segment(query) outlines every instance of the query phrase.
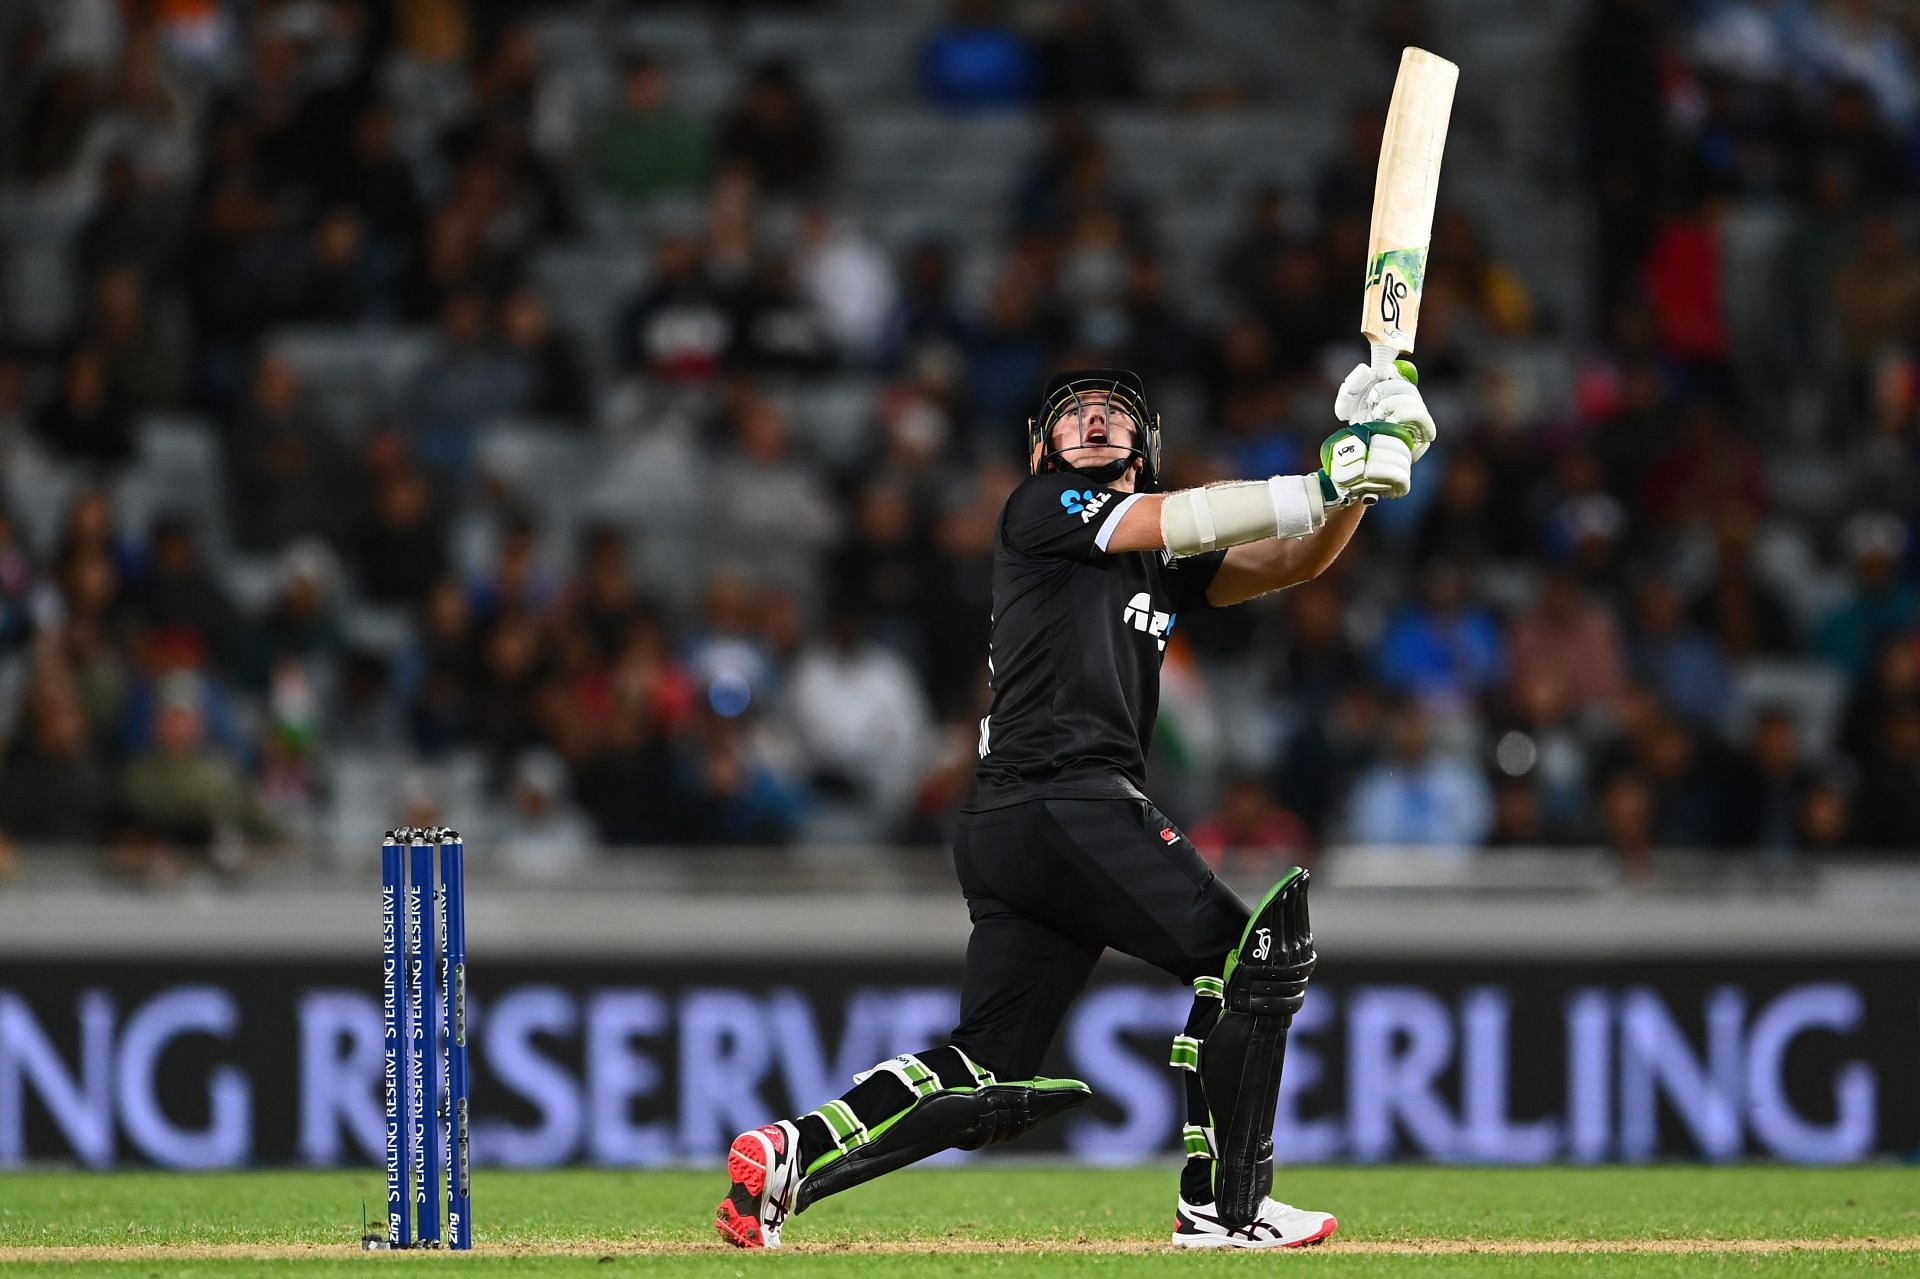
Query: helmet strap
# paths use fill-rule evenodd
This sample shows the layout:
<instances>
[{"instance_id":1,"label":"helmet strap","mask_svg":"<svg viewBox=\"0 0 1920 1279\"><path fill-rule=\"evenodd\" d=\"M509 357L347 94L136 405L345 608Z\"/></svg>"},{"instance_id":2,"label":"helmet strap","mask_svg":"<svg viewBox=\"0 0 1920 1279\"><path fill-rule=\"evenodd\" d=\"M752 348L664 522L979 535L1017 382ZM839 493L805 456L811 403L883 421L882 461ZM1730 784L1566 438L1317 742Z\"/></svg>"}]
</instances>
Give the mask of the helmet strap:
<instances>
[{"instance_id":1,"label":"helmet strap","mask_svg":"<svg viewBox=\"0 0 1920 1279\"><path fill-rule=\"evenodd\" d=\"M1097 465L1072 466L1067 469L1085 478L1101 484L1109 484L1119 479L1133 465L1137 455L1130 455Z\"/></svg>"}]
</instances>

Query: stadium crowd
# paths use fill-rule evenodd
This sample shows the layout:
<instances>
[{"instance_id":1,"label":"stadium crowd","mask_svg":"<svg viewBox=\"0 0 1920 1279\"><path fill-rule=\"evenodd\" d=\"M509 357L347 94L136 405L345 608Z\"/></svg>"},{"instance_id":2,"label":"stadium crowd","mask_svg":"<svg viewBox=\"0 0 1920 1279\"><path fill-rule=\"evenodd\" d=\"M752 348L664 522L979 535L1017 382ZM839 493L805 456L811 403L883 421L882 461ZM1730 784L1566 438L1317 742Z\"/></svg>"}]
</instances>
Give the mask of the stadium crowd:
<instances>
[{"instance_id":1,"label":"stadium crowd","mask_svg":"<svg viewBox=\"0 0 1920 1279\"><path fill-rule=\"evenodd\" d=\"M960 1L916 31L900 105L963 117L1044 114L1045 144L1017 164L997 243L880 243L841 171L846 120L812 91L807 59L747 60L716 111L682 102L684 66L617 7L458 0L66 0L8 5L0 23L0 205L75 207L46 297L12 280L0 318L0 441L12 511L0 515L0 830L9 842L108 847L114 869L159 878L453 809L447 777L477 776L484 841L526 874L557 874L599 845L936 843L969 787L984 693L989 559L999 504L1020 475L1021 424L1046 373L1064 364L1127 364L1162 389L1174 484L1311 469L1337 379L1359 355L1354 317L1381 103L1357 98L1308 187L1253 186L1204 283L1171 273L1162 217L1101 142L1104 111L1229 112L1260 100L1257 85L1160 101L1138 15L1120 0ZM1565 34L1567 168L1541 177L1593 218L1580 310L1557 305L1503 250L1502 212L1443 187L1417 359L1443 433L1407 500L1379 508L1328 576L1242 610L1181 618L1169 651L1154 786L1209 854L1308 857L1323 844L1610 847L1635 867L1655 848L1797 851L1920 847L1920 646L1915 449L1920 440L1920 120L1913 18L1870 0L1590 0ZM488 461L487 430L500 420L536 421L624 483L626 507L567 524ZM390 401L361 412L275 338L320 326L389 336L422 352ZM536 262L551 247L606 241L613 226L649 261L601 331L582 331ZM153 421L205 423L219 462L205 499L124 509ZM554 69L540 24L576 9L607 19L609 90L591 100ZM1387 70L1401 42L1449 43L1433 6L1383 3L1365 48ZM869 384L833 427L855 447L821 449L785 388ZM693 563L647 534L649 510L681 502L703 534ZM356 764L388 789L343 786Z\"/></svg>"}]
</instances>

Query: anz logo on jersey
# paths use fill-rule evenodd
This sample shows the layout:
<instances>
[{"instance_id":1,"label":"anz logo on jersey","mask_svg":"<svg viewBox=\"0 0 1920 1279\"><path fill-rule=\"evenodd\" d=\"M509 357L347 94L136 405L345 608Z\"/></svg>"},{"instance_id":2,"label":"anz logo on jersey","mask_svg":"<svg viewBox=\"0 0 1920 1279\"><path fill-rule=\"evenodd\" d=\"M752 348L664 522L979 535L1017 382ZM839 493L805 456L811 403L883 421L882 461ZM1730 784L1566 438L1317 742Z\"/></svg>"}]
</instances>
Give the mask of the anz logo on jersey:
<instances>
[{"instance_id":1,"label":"anz logo on jersey","mask_svg":"<svg viewBox=\"0 0 1920 1279\"><path fill-rule=\"evenodd\" d=\"M1090 489L1082 491L1068 490L1061 494L1060 502L1068 515L1078 515L1082 524L1089 523L1108 503L1114 495L1111 491L1097 491Z\"/></svg>"},{"instance_id":2,"label":"anz logo on jersey","mask_svg":"<svg viewBox=\"0 0 1920 1279\"><path fill-rule=\"evenodd\" d=\"M1123 622L1140 632L1151 634L1156 638L1159 650L1164 651L1177 614L1153 610L1150 593L1143 591L1135 594L1123 608Z\"/></svg>"}]
</instances>

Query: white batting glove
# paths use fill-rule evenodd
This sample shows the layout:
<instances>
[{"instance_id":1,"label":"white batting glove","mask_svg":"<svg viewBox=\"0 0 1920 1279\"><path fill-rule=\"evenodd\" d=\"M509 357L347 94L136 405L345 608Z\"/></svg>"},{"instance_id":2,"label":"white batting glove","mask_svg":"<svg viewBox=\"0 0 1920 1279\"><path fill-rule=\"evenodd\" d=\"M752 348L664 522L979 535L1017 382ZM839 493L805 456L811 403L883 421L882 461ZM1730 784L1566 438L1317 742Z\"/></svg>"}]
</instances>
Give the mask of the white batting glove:
<instances>
[{"instance_id":1,"label":"white batting glove","mask_svg":"<svg viewBox=\"0 0 1920 1279\"><path fill-rule=\"evenodd\" d=\"M1338 509L1359 500L1402 497L1410 490L1413 455L1407 439L1398 425L1356 423L1340 428L1323 442L1320 454L1323 465L1321 473L1323 505L1328 509Z\"/></svg>"},{"instance_id":2,"label":"white batting glove","mask_svg":"<svg viewBox=\"0 0 1920 1279\"><path fill-rule=\"evenodd\" d=\"M1410 361L1400 360L1388 373L1376 373L1370 364L1358 364L1344 380L1336 395L1335 411L1340 420L1353 424L1381 421L1405 425L1411 443L1413 460L1418 462L1437 437L1437 428L1417 387L1418 373Z\"/></svg>"},{"instance_id":3,"label":"white batting glove","mask_svg":"<svg viewBox=\"0 0 1920 1279\"><path fill-rule=\"evenodd\" d=\"M1376 374L1370 363L1358 363L1345 378L1337 391L1334 407L1335 418L1343 422L1352 423L1365 421L1369 418L1365 408L1366 399L1380 375Z\"/></svg>"}]
</instances>

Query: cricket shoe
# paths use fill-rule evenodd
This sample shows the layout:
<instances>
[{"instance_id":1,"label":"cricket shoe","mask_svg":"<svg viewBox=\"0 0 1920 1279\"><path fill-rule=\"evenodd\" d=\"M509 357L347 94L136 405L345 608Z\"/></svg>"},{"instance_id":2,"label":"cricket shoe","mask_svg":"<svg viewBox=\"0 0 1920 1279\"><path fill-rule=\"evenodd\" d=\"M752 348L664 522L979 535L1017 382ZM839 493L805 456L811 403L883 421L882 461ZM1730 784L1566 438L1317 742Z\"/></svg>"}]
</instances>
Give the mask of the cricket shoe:
<instances>
[{"instance_id":1,"label":"cricket shoe","mask_svg":"<svg viewBox=\"0 0 1920 1279\"><path fill-rule=\"evenodd\" d=\"M1334 1233L1339 1222L1329 1214L1298 1209L1267 1197L1253 1220L1241 1226L1228 1225L1220 1219L1212 1202L1196 1205L1181 1199L1178 1203L1172 1243L1179 1247L1262 1249L1280 1247L1303 1247L1319 1244Z\"/></svg>"},{"instance_id":2,"label":"cricket shoe","mask_svg":"<svg viewBox=\"0 0 1920 1279\"><path fill-rule=\"evenodd\" d=\"M800 1180L798 1128L792 1122L782 1121L736 1136L730 1147L726 1164L732 1187L717 1208L716 1227L726 1242L741 1248L778 1248L782 1226L790 1210Z\"/></svg>"}]
</instances>

